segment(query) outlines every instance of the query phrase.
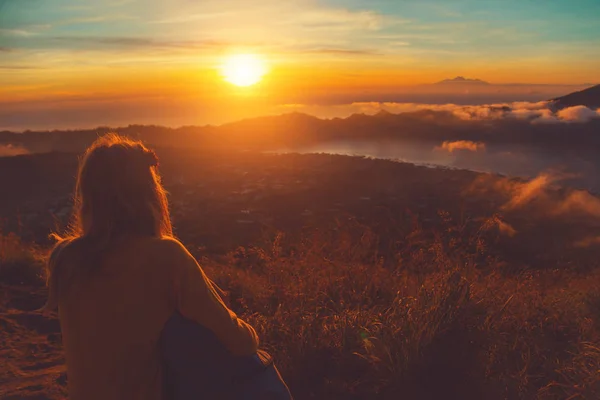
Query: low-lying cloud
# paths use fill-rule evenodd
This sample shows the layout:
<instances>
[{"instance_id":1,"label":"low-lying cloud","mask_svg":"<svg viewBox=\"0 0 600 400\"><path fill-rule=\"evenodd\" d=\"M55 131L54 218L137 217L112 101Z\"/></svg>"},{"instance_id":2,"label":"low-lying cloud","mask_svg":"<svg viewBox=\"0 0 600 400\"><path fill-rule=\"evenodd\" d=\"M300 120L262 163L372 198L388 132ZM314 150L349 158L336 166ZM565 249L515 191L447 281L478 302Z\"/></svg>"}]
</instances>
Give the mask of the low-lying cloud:
<instances>
[{"instance_id":1,"label":"low-lying cloud","mask_svg":"<svg viewBox=\"0 0 600 400\"><path fill-rule=\"evenodd\" d=\"M510 200L503 205L501 209L508 210L513 210L524 206L535 200L542 198L546 198L546 191L550 184L558 180L554 175L543 173L531 181L524 183L509 182L501 181L497 183L496 188L507 191L510 196Z\"/></svg>"},{"instance_id":2,"label":"low-lying cloud","mask_svg":"<svg viewBox=\"0 0 600 400\"><path fill-rule=\"evenodd\" d=\"M504 235L511 237L513 237L518 233L514 227L503 220L497 219L496 222L499 232Z\"/></svg>"},{"instance_id":3,"label":"low-lying cloud","mask_svg":"<svg viewBox=\"0 0 600 400\"><path fill-rule=\"evenodd\" d=\"M505 201L499 208L504 211L511 211L533 207L537 211L549 216L577 215L600 219L600 199L589 192L584 190L561 188L559 183L576 176L554 172L543 172L533 179L526 181L488 175L481 175L469 188L468 193L489 195L494 192L503 196Z\"/></svg>"},{"instance_id":4,"label":"low-lying cloud","mask_svg":"<svg viewBox=\"0 0 600 400\"><path fill-rule=\"evenodd\" d=\"M583 248L592 247L590 246L600 245L600 236L590 236L578 241L575 243L575 247Z\"/></svg>"},{"instance_id":5,"label":"low-lying cloud","mask_svg":"<svg viewBox=\"0 0 600 400\"><path fill-rule=\"evenodd\" d=\"M486 147L484 143L464 140L459 141L444 141L440 148L447 151L451 153L457 150L463 150L475 152L482 150L485 150Z\"/></svg>"},{"instance_id":6,"label":"low-lying cloud","mask_svg":"<svg viewBox=\"0 0 600 400\"><path fill-rule=\"evenodd\" d=\"M579 214L600 219L600 199L585 191L578 190L570 193L558 206L555 213L561 215L567 215Z\"/></svg>"},{"instance_id":7,"label":"low-lying cloud","mask_svg":"<svg viewBox=\"0 0 600 400\"><path fill-rule=\"evenodd\" d=\"M563 121L574 122L587 122L594 118L600 117L600 110L592 110L584 106L576 106L572 107L566 108L557 112L557 117Z\"/></svg>"},{"instance_id":8,"label":"low-lying cloud","mask_svg":"<svg viewBox=\"0 0 600 400\"><path fill-rule=\"evenodd\" d=\"M553 185L568 177L564 175L547 173L543 173L531 181L522 183L513 183L509 190L510 200L503 205L502 209L507 210L513 210L521 208L533 203L541 210L551 216L578 216L600 220L600 199L587 191L581 190L570 190L565 194L559 194L551 190Z\"/></svg>"},{"instance_id":9,"label":"low-lying cloud","mask_svg":"<svg viewBox=\"0 0 600 400\"><path fill-rule=\"evenodd\" d=\"M9 144L7 145L1 145L0 143L0 157L14 156L26 154L30 154L28 150L21 146Z\"/></svg>"},{"instance_id":10,"label":"low-lying cloud","mask_svg":"<svg viewBox=\"0 0 600 400\"><path fill-rule=\"evenodd\" d=\"M373 115L383 111L398 114L429 110L429 111L444 112L462 120L471 121L512 119L528 121L534 124L577 123L584 123L596 118L600 118L600 109L594 110L584 106L575 106L557 110L553 110L553 103L548 101L539 102L516 102L480 105L434 104L379 102L357 102L348 104L332 105L320 105L291 104L279 106L280 110L291 110L308 113L320 117L346 117L353 114L362 114Z\"/></svg>"},{"instance_id":11,"label":"low-lying cloud","mask_svg":"<svg viewBox=\"0 0 600 400\"><path fill-rule=\"evenodd\" d=\"M467 191L467 195L476 195L498 199L497 195L501 195L500 210L506 212L523 212L528 214L530 218L545 220L551 219L563 221L585 228L596 229L600 224L600 198L584 190L578 190L559 187L558 183L573 176L563 174L546 172L529 181L523 181L506 178L500 178L489 175L481 175ZM578 240L572 244L576 247L589 247L595 245L600 245L600 235L590 235ZM508 229L507 233L512 230ZM515 230L512 235L516 234Z\"/></svg>"}]
</instances>

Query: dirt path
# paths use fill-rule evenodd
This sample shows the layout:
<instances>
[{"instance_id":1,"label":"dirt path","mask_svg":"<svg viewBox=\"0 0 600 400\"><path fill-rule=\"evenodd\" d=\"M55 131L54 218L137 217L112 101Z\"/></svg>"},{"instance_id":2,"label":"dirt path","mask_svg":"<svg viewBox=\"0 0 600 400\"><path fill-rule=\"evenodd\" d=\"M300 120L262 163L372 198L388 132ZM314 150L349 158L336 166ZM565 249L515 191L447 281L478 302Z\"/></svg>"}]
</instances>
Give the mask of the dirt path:
<instances>
[{"instance_id":1,"label":"dirt path","mask_svg":"<svg viewBox=\"0 0 600 400\"><path fill-rule=\"evenodd\" d=\"M66 398L66 375L58 320L53 317L47 317L36 311L43 305L45 298L45 292L40 288L0 286L0 399L5 400L54 400Z\"/></svg>"}]
</instances>

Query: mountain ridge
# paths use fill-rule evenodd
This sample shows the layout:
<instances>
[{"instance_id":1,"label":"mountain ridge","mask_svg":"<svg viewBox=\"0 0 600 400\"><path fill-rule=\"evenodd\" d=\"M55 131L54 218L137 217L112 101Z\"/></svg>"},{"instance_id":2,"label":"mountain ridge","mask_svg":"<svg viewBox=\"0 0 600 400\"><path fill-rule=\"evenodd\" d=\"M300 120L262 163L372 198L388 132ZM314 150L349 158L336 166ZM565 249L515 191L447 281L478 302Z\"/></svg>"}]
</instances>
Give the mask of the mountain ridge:
<instances>
[{"instance_id":1,"label":"mountain ridge","mask_svg":"<svg viewBox=\"0 0 600 400\"><path fill-rule=\"evenodd\" d=\"M583 90L571 93L567 95L556 98L550 100L554 108L560 109L577 106L584 106L593 109L600 108L600 84Z\"/></svg>"},{"instance_id":2,"label":"mountain ridge","mask_svg":"<svg viewBox=\"0 0 600 400\"><path fill-rule=\"evenodd\" d=\"M450 79L445 79L441 81L434 83L434 85L456 85L460 84L473 85L473 84L478 85L490 85L490 83L482 80L480 79L474 79L466 78L462 76L457 76L457 77Z\"/></svg>"}]
</instances>

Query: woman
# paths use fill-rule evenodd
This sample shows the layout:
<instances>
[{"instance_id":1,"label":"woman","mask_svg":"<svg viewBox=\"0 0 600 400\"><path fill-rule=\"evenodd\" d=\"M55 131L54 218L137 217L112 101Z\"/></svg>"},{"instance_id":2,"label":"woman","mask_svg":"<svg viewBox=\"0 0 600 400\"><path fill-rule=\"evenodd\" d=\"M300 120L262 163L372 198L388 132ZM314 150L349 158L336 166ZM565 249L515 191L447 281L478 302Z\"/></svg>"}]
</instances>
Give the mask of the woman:
<instances>
[{"instance_id":1,"label":"woman","mask_svg":"<svg viewBox=\"0 0 600 400\"><path fill-rule=\"evenodd\" d=\"M140 143L112 134L98 139L86 152L81 161L76 185L74 218L68 235L60 238L48 261L49 298L43 311L58 310L66 357L69 395L72 400L151 400L168 398L167 389L180 398L202 398L231 397L234 392L233 371L240 374L257 371L256 366L265 360L257 354L259 341L255 330L225 306L211 282L184 246L173 237L166 196L157 171L158 160L155 154ZM176 376L189 370L195 373L209 372L204 365L224 365L218 370L220 380L206 379L202 376ZM196 360L180 360L186 350L176 344L180 343L196 348L189 353L207 357ZM247 374L249 381L260 382L260 378ZM193 393L205 387L207 392ZM220 353L208 350L220 348ZM285 386L281 380L278 390ZM258 386L245 384L247 388Z\"/></svg>"}]
</instances>

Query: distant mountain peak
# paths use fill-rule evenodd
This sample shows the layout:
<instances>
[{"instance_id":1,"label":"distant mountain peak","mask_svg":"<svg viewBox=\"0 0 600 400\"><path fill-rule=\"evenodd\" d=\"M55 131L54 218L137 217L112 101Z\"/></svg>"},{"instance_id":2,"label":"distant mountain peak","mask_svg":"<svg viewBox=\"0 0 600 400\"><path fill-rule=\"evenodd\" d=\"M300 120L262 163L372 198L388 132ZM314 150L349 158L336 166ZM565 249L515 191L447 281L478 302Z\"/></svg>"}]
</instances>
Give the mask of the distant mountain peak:
<instances>
[{"instance_id":1,"label":"distant mountain peak","mask_svg":"<svg viewBox=\"0 0 600 400\"><path fill-rule=\"evenodd\" d=\"M462 76L457 76L457 77L450 79L446 79L436 83L437 84L476 84L489 85L489 83L479 79L474 79L466 78Z\"/></svg>"},{"instance_id":2,"label":"distant mountain peak","mask_svg":"<svg viewBox=\"0 0 600 400\"><path fill-rule=\"evenodd\" d=\"M559 109L563 108L576 106L581 105L593 109L600 107L600 85L596 85L583 90L579 91L560 97L551 100L554 107Z\"/></svg>"},{"instance_id":3,"label":"distant mountain peak","mask_svg":"<svg viewBox=\"0 0 600 400\"><path fill-rule=\"evenodd\" d=\"M384 109L382 109L375 114L373 115L380 117L385 117L390 115L394 115L392 113Z\"/></svg>"}]
</instances>

